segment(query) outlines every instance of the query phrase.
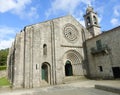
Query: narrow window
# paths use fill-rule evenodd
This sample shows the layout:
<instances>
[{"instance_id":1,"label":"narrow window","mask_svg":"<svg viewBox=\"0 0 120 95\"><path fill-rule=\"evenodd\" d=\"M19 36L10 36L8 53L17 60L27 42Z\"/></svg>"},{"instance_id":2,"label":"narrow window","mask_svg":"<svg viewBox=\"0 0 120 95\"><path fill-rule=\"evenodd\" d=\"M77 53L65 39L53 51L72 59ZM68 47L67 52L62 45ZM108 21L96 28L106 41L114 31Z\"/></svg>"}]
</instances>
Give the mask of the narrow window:
<instances>
[{"instance_id":1,"label":"narrow window","mask_svg":"<svg viewBox=\"0 0 120 95\"><path fill-rule=\"evenodd\" d=\"M43 55L47 55L47 45L45 43L43 46Z\"/></svg>"},{"instance_id":2,"label":"narrow window","mask_svg":"<svg viewBox=\"0 0 120 95\"><path fill-rule=\"evenodd\" d=\"M102 66L98 66L101 73L102 71L103 73L103 69Z\"/></svg>"},{"instance_id":3,"label":"narrow window","mask_svg":"<svg viewBox=\"0 0 120 95\"><path fill-rule=\"evenodd\" d=\"M36 63L36 71L38 69L38 65Z\"/></svg>"},{"instance_id":4,"label":"narrow window","mask_svg":"<svg viewBox=\"0 0 120 95\"><path fill-rule=\"evenodd\" d=\"M101 40L97 40L96 42L97 50L101 50L102 48Z\"/></svg>"},{"instance_id":5,"label":"narrow window","mask_svg":"<svg viewBox=\"0 0 120 95\"><path fill-rule=\"evenodd\" d=\"M90 17L87 17L87 25L90 26L91 20L90 22Z\"/></svg>"},{"instance_id":6,"label":"narrow window","mask_svg":"<svg viewBox=\"0 0 120 95\"><path fill-rule=\"evenodd\" d=\"M94 15L93 18L94 24L98 25L97 24L97 19Z\"/></svg>"}]
</instances>

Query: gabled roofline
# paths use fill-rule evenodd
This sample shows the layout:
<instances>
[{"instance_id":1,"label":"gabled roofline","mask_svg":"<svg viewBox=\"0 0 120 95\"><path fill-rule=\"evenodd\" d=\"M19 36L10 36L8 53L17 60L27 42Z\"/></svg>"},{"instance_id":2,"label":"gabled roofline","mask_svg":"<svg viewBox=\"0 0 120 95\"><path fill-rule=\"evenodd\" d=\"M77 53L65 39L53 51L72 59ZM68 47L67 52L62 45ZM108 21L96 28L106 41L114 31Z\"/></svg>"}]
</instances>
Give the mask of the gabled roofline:
<instances>
[{"instance_id":1,"label":"gabled roofline","mask_svg":"<svg viewBox=\"0 0 120 95\"><path fill-rule=\"evenodd\" d=\"M47 20L35 23L30 25L26 25L25 27L28 27L34 25L43 23L48 22L53 20L62 18L70 16L73 17L73 16L69 14L67 15L66 15L54 18Z\"/></svg>"}]
</instances>

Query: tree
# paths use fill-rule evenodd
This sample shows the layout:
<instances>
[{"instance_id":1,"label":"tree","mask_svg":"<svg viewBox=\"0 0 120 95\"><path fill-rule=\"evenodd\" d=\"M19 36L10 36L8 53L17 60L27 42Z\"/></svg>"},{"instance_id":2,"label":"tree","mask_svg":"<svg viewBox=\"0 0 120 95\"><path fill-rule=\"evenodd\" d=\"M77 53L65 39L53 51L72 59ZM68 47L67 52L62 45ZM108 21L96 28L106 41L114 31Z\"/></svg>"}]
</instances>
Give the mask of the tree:
<instances>
[{"instance_id":1,"label":"tree","mask_svg":"<svg viewBox=\"0 0 120 95\"><path fill-rule=\"evenodd\" d=\"M0 66L6 65L7 63L7 58L9 49L3 49L1 50L0 51Z\"/></svg>"}]
</instances>

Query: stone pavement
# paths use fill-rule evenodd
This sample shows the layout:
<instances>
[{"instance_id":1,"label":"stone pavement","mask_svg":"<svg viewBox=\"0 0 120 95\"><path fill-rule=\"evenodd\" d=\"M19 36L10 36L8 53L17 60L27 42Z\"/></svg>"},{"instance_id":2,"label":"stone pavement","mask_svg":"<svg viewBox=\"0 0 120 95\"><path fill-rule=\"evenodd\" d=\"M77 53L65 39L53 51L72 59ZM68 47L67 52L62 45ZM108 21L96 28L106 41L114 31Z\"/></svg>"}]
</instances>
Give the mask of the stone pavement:
<instances>
[{"instance_id":1,"label":"stone pavement","mask_svg":"<svg viewBox=\"0 0 120 95\"><path fill-rule=\"evenodd\" d=\"M12 90L8 89L0 90L0 95L120 95L120 94L109 92L97 89L94 88L94 85L97 84L103 85L107 85L115 87L120 87L120 80L79 80L81 81L72 82L74 83L64 84L53 86L39 88L27 89Z\"/></svg>"}]
</instances>

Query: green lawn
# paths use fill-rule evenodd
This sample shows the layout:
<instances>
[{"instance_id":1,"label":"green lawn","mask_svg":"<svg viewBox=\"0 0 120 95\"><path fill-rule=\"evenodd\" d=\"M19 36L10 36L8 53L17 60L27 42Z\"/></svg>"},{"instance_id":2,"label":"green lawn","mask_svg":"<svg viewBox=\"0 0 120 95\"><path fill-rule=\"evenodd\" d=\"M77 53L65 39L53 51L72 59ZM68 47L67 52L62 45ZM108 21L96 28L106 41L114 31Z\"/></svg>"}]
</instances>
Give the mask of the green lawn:
<instances>
[{"instance_id":1,"label":"green lawn","mask_svg":"<svg viewBox=\"0 0 120 95\"><path fill-rule=\"evenodd\" d=\"M2 77L1 79L0 77L0 86L10 86L10 84L6 77Z\"/></svg>"}]
</instances>

